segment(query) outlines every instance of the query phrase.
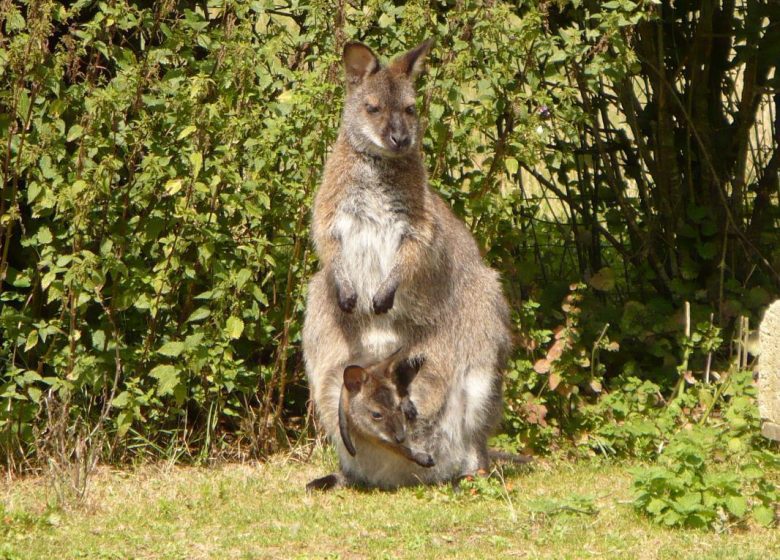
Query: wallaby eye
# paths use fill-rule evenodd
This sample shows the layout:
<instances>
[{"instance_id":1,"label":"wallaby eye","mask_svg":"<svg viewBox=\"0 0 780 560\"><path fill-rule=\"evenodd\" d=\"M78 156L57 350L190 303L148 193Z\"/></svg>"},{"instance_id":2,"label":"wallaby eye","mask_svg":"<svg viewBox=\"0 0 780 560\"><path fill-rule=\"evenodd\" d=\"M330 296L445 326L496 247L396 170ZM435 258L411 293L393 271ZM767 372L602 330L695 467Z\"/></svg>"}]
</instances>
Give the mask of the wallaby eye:
<instances>
[{"instance_id":1,"label":"wallaby eye","mask_svg":"<svg viewBox=\"0 0 780 560\"><path fill-rule=\"evenodd\" d=\"M371 414L372 419L377 420L377 421L382 419L382 417L383 417L381 413L376 411L372 411Z\"/></svg>"},{"instance_id":2,"label":"wallaby eye","mask_svg":"<svg viewBox=\"0 0 780 560\"><path fill-rule=\"evenodd\" d=\"M375 113L379 112L380 108L376 105L370 104L371 103L366 103L365 108L366 106L366 111L371 114L375 114Z\"/></svg>"},{"instance_id":3,"label":"wallaby eye","mask_svg":"<svg viewBox=\"0 0 780 560\"><path fill-rule=\"evenodd\" d=\"M405 112L409 115L414 115L416 111L416 109L414 105L410 105L406 107Z\"/></svg>"}]
</instances>

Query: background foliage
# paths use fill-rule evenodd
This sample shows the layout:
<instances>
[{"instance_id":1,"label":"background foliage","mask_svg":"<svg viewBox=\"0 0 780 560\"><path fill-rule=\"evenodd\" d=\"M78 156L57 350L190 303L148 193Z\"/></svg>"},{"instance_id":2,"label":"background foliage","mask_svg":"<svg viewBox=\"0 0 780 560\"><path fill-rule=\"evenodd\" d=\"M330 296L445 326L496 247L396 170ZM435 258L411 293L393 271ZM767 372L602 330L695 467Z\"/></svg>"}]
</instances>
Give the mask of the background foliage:
<instances>
[{"instance_id":1,"label":"background foliage","mask_svg":"<svg viewBox=\"0 0 780 560\"><path fill-rule=\"evenodd\" d=\"M432 35L437 40L419 100L428 122L424 148L432 184L468 224L503 277L518 323L518 351L507 375L507 422L501 445L546 451L568 440L587 452L653 456L686 424L720 416L732 400L725 389L742 315L755 319L780 288L778 213L780 6L748 1L561 0L542 2L282 0L177 2L2 0L0 4L0 125L2 186L0 233L0 455L7 467L112 460L142 455L205 458L222 453L262 455L305 434L308 418L298 342L306 280L316 266L308 241L308 210L328 148L336 135L342 91L339 53L346 40L361 39L388 57ZM737 416L756 427L752 399Z\"/></svg>"}]
</instances>

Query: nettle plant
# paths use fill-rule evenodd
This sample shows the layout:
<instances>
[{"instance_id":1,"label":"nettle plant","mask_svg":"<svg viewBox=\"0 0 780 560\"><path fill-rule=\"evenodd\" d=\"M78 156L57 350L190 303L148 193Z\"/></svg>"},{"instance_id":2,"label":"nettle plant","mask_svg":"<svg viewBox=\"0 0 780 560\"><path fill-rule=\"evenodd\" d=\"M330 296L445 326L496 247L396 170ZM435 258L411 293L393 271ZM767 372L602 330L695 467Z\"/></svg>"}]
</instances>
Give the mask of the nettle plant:
<instances>
[{"instance_id":1,"label":"nettle plant","mask_svg":"<svg viewBox=\"0 0 780 560\"><path fill-rule=\"evenodd\" d=\"M777 469L780 465L777 455L763 451L754 451L740 458L731 460L728 469L713 468L716 457L723 459L730 452L724 444L724 430L709 426L696 426L689 430L683 430L674 436L659 458L657 465L635 470L634 488L637 494L634 503L635 508L663 525L674 526L728 528L731 524L745 520L750 515L763 526L775 523L776 507L780 494L765 474L769 469Z\"/></svg>"}]
</instances>

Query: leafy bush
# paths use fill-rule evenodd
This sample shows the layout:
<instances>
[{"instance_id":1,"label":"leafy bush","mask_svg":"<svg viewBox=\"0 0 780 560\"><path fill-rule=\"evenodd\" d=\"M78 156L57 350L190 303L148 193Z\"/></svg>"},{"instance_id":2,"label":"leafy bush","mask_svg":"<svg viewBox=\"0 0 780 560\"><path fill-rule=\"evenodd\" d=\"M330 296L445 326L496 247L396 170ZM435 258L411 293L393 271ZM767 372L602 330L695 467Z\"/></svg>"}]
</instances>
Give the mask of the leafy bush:
<instances>
[{"instance_id":1,"label":"leafy bush","mask_svg":"<svg viewBox=\"0 0 780 560\"><path fill-rule=\"evenodd\" d=\"M620 453L650 455L658 434L639 423L660 403L685 390L678 367L699 371L710 347L680 335L679 309L690 300L693 324L716 324L728 340L739 315L754 314L778 291L777 152L766 139L777 132L770 93L778 81L776 47L779 9L765 2L711 9L656 1L448 2L369 0L344 3L211 0L202 2L0 2L0 172L0 455L11 469L39 463L120 459L136 453L192 459L222 453L265 454L306 432L308 413L298 343L306 281L316 265L308 244L308 207L335 132L342 94L339 52L347 40L362 39L382 54L397 53L431 35L437 40L420 102L428 124L423 142L432 184L470 227L505 280L521 342L507 374L506 446L551 449L565 436Z\"/></svg>"}]
</instances>

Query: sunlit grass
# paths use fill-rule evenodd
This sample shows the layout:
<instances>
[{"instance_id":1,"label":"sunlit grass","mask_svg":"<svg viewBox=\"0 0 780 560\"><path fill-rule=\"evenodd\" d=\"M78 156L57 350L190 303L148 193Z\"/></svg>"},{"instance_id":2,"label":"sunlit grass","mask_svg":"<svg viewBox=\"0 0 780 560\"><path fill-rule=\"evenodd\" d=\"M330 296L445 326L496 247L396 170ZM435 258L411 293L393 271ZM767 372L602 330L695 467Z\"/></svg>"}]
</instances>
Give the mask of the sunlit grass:
<instances>
[{"instance_id":1,"label":"sunlit grass","mask_svg":"<svg viewBox=\"0 0 780 560\"><path fill-rule=\"evenodd\" d=\"M333 469L333 457L326 455L307 464L279 457L266 464L228 465L214 468L142 467L133 471L101 469L93 479L86 503L56 508L49 506L52 494L43 478L6 481L0 487L0 558L401 558L753 558L766 559L780 557L780 537L777 530L748 525L723 534L692 530L666 530L639 516L631 508L630 477L624 464L595 461L584 462L540 461L526 469L468 483L456 494L450 486L405 489L395 492L365 491L346 489L306 496L304 483Z\"/></svg>"}]
</instances>

